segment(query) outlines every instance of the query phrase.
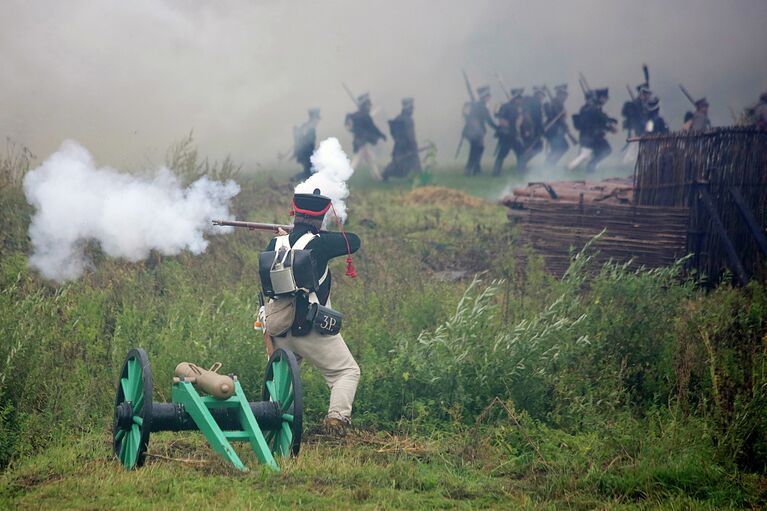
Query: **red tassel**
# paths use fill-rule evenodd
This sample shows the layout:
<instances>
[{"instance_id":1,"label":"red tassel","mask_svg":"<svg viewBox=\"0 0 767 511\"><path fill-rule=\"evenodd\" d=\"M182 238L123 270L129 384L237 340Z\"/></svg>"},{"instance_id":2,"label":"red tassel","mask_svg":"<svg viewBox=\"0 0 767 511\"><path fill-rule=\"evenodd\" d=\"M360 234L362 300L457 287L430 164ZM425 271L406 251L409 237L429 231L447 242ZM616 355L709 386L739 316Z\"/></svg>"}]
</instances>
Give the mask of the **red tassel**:
<instances>
[{"instance_id":1,"label":"red tassel","mask_svg":"<svg viewBox=\"0 0 767 511\"><path fill-rule=\"evenodd\" d=\"M331 206L337 224L346 242L347 246L348 255L347 260L347 270L346 275L352 278L357 278L357 273L352 261L352 258L349 243L345 233L342 225L337 215L334 207L331 201Z\"/></svg>"},{"instance_id":2,"label":"red tassel","mask_svg":"<svg viewBox=\"0 0 767 511\"><path fill-rule=\"evenodd\" d=\"M346 260L347 262L347 268L346 275L352 278L356 278L357 277L357 273L355 267L354 267L351 255L349 255Z\"/></svg>"}]
</instances>

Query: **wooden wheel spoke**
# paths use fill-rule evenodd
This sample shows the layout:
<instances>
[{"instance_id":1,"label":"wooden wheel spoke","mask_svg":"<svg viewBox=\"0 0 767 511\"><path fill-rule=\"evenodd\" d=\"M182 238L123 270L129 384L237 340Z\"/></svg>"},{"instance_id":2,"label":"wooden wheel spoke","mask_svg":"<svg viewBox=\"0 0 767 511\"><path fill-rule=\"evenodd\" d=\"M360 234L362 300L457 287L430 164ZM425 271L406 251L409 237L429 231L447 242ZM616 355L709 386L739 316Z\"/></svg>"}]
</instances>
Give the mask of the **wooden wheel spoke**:
<instances>
[{"instance_id":1,"label":"wooden wheel spoke","mask_svg":"<svg viewBox=\"0 0 767 511\"><path fill-rule=\"evenodd\" d=\"M142 386L142 372L138 359L133 358L128 361L128 372L129 386L131 390L131 401L135 401Z\"/></svg>"},{"instance_id":2,"label":"wooden wheel spoke","mask_svg":"<svg viewBox=\"0 0 767 511\"><path fill-rule=\"evenodd\" d=\"M138 456L140 449L140 445L141 433L140 428L137 424L133 424L129 436L131 440L131 448L129 453L130 459L130 467L132 468L136 464Z\"/></svg>"},{"instance_id":3,"label":"wooden wheel spoke","mask_svg":"<svg viewBox=\"0 0 767 511\"><path fill-rule=\"evenodd\" d=\"M278 396L275 389L275 385L273 381L266 381L265 383L272 401L278 401Z\"/></svg>"},{"instance_id":4,"label":"wooden wheel spoke","mask_svg":"<svg viewBox=\"0 0 767 511\"><path fill-rule=\"evenodd\" d=\"M133 413L138 415L141 411L143 407L144 401L144 395L143 388L133 403Z\"/></svg>"},{"instance_id":5,"label":"wooden wheel spoke","mask_svg":"<svg viewBox=\"0 0 767 511\"><path fill-rule=\"evenodd\" d=\"M291 451L293 436L290 426L287 422L282 422L281 429L279 437L279 445L282 456L286 457L290 455Z\"/></svg>"},{"instance_id":6,"label":"wooden wheel spoke","mask_svg":"<svg viewBox=\"0 0 767 511\"><path fill-rule=\"evenodd\" d=\"M281 409L282 411L286 411L290 408L293 403L294 397L294 393L291 384L290 392L286 398L280 401Z\"/></svg>"},{"instance_id":7,"label":"wooden wheel spoke","mask_svg":"<svg viewBox=\"0 0 767 511\"><path fill-rule=\"evenodd\" d=\"M114 438L115 443L116 442L120 442L124 439L125 435L125 430L121 429L119 429L116 434Z\"/></svg>"},{"instance_id":8,"label":"wooden wheel spoke","mask_svg":"<svg viewBox=\"0 0 767 511\"><path fill-rule=\"evenodd\" d=\"M132 401L133 399L131 392L129 381L126 377L122 377L120 381L121 386L123 394L123 401Z\"/></svg>"},{"instance_id":9,"label":"wooden wheel spoke","mask_svg":"<svg viewBox=\"0 0 767 511\"><path fill-rule=\"evenodd\" d=\"M127 463L126 454L129 450L130 436L126 435L123 439L120 446L119 457L124 466L128 467Z\"/></svg>"},{"instance_id":10,"label":"wooden wheel spoke","mask_svg":"<svg viewBox=\"0 0 767 511\"><path fill-rule=\"evenodd\" d=\"M278 384L278 390L280 393L279 399L281 402L286 400L291 389L291 375L290 368L286 359L282 358L277 364L280 368L279 381L277 376L274 377Z\"/></svg>"}]
</instances>

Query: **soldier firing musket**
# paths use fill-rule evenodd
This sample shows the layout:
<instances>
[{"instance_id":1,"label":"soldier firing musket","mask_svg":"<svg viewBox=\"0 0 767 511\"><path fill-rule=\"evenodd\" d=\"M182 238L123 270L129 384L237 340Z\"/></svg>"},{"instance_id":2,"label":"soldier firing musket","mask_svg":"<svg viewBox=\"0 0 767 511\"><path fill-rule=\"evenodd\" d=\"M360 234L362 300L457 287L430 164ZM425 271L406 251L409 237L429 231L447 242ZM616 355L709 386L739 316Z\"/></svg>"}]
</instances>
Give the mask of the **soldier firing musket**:
<instances>
[{"instance_id":1,"label":"soldier firing musket","mask_svg":"<svg viewBox=\"0 0 767 511\"><path fill-rule=\"evenodd\" d=\"M360 369L340 333L343 315L332 308L330 297L332 278L328 264L333 258L347 256L347 276L356 277L351 257L360 247L360 238L351 233L322 231L321 227L326 213L333 208L331 198L321 195L319 188L312 193L295 193L292 199L290 214L296 219L293 225L270 224L250 222L214 221L215 225L225 225L270 231L277 234L259 256L259 271L264 303L259 312L258 324L263 328L268 351L281 348L290 350L311 363L320 371L330 389L330 401L324 424L331 431L342 430L351 424L352 407L360 375Z\"/></svg>"}]
</instances>

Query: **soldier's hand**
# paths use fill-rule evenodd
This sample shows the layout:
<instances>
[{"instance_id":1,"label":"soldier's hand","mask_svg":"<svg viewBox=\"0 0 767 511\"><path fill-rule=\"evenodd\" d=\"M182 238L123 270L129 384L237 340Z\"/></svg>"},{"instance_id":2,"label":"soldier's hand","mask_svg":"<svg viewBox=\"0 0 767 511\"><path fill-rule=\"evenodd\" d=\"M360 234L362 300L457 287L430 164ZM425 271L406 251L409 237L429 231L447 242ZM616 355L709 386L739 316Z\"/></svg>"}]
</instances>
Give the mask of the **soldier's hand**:
<instances>
[{"instance_id":1,"label":"soldier's hand","mask_svg":"<svg viewBox=\"0 0 767 511\"><path fill-rule=\"evenodd\" d=\"M277 230L277 234L280 236L283 236L289 234L281 227L280 226Z\"/></svg>"}]
</instances>

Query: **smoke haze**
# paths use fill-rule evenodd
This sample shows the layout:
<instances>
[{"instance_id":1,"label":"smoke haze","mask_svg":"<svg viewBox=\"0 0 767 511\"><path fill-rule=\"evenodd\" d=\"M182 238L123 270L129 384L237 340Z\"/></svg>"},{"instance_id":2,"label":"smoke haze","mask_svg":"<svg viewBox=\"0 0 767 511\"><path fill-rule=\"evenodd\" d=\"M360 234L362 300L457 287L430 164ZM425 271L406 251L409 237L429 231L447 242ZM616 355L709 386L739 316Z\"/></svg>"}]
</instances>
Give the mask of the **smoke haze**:
<instances>
[{"instance_id":1,"label":"smoke haze","mask_svg":"<svg viewBox=\"0 0 767 511\"><path fill-rule=\"evenodd\" d=\"M436 141L441 161L450 161L461 130L461 105L467 98L460 72L465 67L475 85L490 84L495 105L504 97L493 75L500 72L509 87L569 82L571 94L567 106L571 114L581 106L582 96L577 89L577 73L582 70L593 87L610 86L609 113L617 118L626 95L625 86L642 82L641 63L648 62L653 88L661 100L661 111L675 130L689 106L676 85L682 81L694 96L708 96L714 125L731 123L729 107L739 110L755 101L767 84L764 50L767 46L767 2L759 0L724 2L718 0L578 1L447 1L402 0L382 2L270 2L260 1L188 2L173 0L41 1L5 0L0 19L0 135L28 145L36 154L50 154L67 138L79 139L101 161L132 168L162 161L166 148L193 128L202 153L218 160L229 153L249 169L269 168L292 143L291 127L305 120L307 107L322 107L318 137L337 136L348 151L351 136L343 129L343 115L355 108L340 85L345 80L356 94L370 91L380 128L387 132L385 121L397 114L402 96L414 96L418 139ZM390 142L379 151L390 152Z\"/></svg>"},{"instance_id":2,"label":"smoke haze","mask_svg":"<svg viewBox=\"0 0 767 511\"><path fill-rule=\"evenodd\" d=\"M345 199L350 195L347 183L354 171L348 158L342 149L339 141L335 138L329 138L321 142L311 157L313 175L305 181L298 184L295 188L295 193L306 193L311 194L315 189L319 189L321 194L332 199L333 208L341 223L346 222L347 214ZM328 223L327 216L324 223Z\"/></svg>"},{"instance_id":3,"label":"smoke haze","mask_svg":"<svg viewBox=\"0 0 767 511\"><path fill-rule=\"evenodd\" d=\"M40 167L29 172L24 179L24 189L28 202L36 208L29 230L33 251L29 261L44 277L61 281L77 279L88 265L83 250L85 242L96 240L107 255L135 262L146 258L153 249L165 255L175 255L186 249L195 254L203 253L208 244L202 234L231 232L232 228L212 227L212 218L227 218L229 200L239 192L239 186L232 181L221 183L202 178L183 189L174 175L166 168L160 168L151 176L139 177L96 166L90 153L75 141L66 141L58 151L45 160Z\"/></svg>"}]
</instances>

